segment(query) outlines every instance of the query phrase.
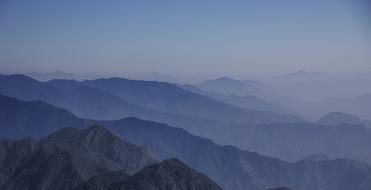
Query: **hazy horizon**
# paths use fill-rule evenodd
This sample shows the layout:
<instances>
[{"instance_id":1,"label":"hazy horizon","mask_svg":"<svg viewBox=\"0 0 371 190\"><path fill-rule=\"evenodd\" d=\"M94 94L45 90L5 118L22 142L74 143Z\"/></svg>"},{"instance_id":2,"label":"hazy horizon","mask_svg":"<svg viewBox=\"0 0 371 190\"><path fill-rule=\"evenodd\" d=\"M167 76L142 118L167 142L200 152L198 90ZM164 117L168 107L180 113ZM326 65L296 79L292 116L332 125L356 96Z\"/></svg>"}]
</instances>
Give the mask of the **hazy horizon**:
<instances>
[{"instance_id":1,"label":"hazy horizon","mask_svg":"<svg viewBox=\"0 0 371 190\"><path fill-rule=\"evenodd\" d=\"M98 1L28 1L1 1L0 6L0 51L0 62L2 71L17 73L64 71L70 73L87 73L111 75L124 74L145 74L156 73L185 76L203 73L214 76L222 75L240 78L247 76L271 76L295 72L301 70L311 72L340 73L352 71L371 71L371 42L369 32L368 15L363 13L363 7L370 8L366 1L333 0L297 1L287 0L278 2L270 1L237 1L233 2L215 1L192 1L182 2L164 1L140 3L133 1L114 1L109 4Z\"/></svg>"}]
</instances>

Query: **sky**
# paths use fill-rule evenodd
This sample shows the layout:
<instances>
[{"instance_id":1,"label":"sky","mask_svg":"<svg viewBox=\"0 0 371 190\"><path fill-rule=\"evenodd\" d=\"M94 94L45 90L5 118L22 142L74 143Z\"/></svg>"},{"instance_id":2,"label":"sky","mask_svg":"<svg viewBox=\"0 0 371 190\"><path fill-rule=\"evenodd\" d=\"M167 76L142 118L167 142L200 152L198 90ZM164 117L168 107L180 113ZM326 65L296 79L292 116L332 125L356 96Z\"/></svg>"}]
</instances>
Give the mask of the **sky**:
<instances>
[{"instance_id":1,"label":"sky","mask_svg":"<svg viewBox=\"0 0 371 190\"><path fill-rule=\"evenodd\" d=\"M302 70L316 72L371 71L371 53L370 7L366 0L155 0L114 0L108 1L100 0L0 0L0 71L13 72L46 72L61 71L77 73L96 73L100 74L117 73L158 73L175 74L215 73L233 76L260 74L268 75Z\"/></svg>"}]
</instances>

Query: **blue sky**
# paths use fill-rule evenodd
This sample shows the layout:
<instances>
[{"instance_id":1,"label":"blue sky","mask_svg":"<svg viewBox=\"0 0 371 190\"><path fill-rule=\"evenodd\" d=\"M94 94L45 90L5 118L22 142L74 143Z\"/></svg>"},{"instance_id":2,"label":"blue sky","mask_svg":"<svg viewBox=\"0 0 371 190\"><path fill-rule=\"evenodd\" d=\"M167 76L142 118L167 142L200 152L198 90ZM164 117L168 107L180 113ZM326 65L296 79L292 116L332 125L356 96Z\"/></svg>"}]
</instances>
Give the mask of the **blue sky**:
<instances>
[{"instance_id":1,"label":"blue sky","mask_svg":"<svg viewBox=\"0 0 371 190\"><path fill-rule=\"evenodd\" d=\"M82 73L149 73L153 72L183 74L199 72L212 73L224 73L229 75L272 74L303 70L325 72L335 72L371 70L371 43L368 22L366 4L362 4L360 0L207 0L158 0L114 0L110 1L80 0L65 0L61 1L49 0L0 0L0 70L13 72L50 71L62 71Z\"/></svg>"}]
</instances>

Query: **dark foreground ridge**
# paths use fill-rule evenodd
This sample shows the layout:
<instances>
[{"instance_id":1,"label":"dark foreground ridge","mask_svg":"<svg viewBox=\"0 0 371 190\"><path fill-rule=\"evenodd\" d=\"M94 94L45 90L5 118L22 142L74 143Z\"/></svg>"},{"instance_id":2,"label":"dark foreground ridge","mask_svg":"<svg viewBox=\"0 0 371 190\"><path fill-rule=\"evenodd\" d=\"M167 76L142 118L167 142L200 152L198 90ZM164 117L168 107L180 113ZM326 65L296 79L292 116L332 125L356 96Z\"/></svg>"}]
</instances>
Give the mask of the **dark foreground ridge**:
<instances>
[{"instance_id":1,"label":"dark foreground ridge","mask_svg":"<svg viewBox=\"0 0 371 190\"><path fill-rule=\"evenodd\" d=\"M147 167L138 173L132 176L121 182L112 184L108 189L111 190L153 190L207 190L220 190L222 189L207 177L193 170L178 160L176 159L171 159L160 162Z\"/></svg>"},{"instance_id":2,"label":"dark foreground ridge","mask_svg":"<svg viewBox=\"0 0 371 190\"><path fill-rule=\"evenodd\" d=\"M93 126L85 129L67 128L62 129L43 139L38 141L30 139L18 140L19 141L3 140L0 141L0 190L22 190L26 189L39 190L68 190L77 186L92 177L98 175L111 171L121 170L129 174L136 173L146 166L155 162L146 150L137 146L123 141L114 135L104 127L97 126Z\"/></svg>"}]
</instances>

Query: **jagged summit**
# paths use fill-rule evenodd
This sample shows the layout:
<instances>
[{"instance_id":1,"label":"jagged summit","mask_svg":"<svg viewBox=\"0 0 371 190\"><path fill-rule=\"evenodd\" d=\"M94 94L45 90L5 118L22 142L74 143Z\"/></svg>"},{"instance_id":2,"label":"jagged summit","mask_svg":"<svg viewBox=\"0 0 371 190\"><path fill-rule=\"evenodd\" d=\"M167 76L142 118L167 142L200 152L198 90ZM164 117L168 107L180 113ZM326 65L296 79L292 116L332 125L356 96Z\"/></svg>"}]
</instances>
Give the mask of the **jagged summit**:
<instances>
[{"instance_id":1,"label":"jagged summit","mask_svg":"<svg viewBox=\"0 0 371 190\"><path fill-rule=\"evenodd\" d=\"M72 189L94 176L104 174L108 172L121 170L126 174L134 174L155 161L146 149L126 142L115 136L107 129L98 125L94 125L86 129L64 128L39 141L30 140L8 141L0 141L0 180L0 189L5 190L31 189L36 190L61 190Z\"/></svg>"}]
</instances>

